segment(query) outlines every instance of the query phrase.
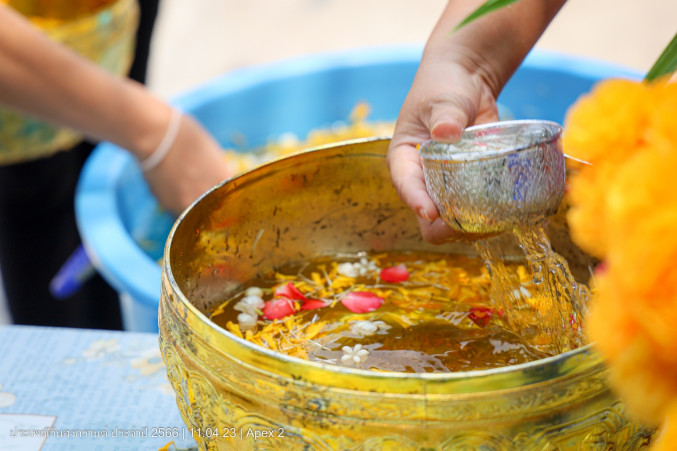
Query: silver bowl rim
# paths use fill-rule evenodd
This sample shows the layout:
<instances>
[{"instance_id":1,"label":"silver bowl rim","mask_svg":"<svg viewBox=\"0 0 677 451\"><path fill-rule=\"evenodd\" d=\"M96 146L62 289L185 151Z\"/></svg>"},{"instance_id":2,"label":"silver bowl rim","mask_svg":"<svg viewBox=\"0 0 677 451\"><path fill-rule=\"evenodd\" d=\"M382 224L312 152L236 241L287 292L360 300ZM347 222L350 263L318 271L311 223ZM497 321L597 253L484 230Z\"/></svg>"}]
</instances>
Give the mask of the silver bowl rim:
<instances>
[{"instance_id":1,"label":"silver bowl rim","mask_svg":"<svg viewBox=\"0 0 677 451\"><path fill-rule=\"evenodd\" d=\"M459 159L453 158L453 154L445 155L431 155L425 151L432 146L443 146L452 147L457 143L448 143L432 140L428 140L421 144L419 152L420 157L426 160L464 163L491 160L505 157L505 156L536 148L535 144L527 144L517 145L486 154L478 152L478 157L470 159ZM552 136L546 140L541 141L539 144L549 144L562 138L563 126L556 122L548 120L530 119L521 119L519 120L509 120L486 123L468 127L464 130L462 138L475 132L508 127L531 125L545 125L553 127L556 130Z\"/></svg>"}]
</instances>

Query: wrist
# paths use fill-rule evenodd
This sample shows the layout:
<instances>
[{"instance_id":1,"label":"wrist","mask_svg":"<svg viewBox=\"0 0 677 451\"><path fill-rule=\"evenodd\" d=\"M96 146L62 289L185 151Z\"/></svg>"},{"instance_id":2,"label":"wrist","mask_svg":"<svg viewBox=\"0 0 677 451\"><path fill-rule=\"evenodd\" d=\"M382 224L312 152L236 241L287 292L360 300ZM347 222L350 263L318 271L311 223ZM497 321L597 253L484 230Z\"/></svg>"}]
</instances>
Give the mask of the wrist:
<instances>
[{"instance_id":1,"label":"wrist","mask_svg":"<svg viewBox=\"0 0 677 451\"><path fill-rule=\"evenodd\" d=\"M107 136L103 138L111 141L130 152L137 160L142 161L150 157L159 146L165 135L172 116L173 108L164 101L153 95L142 85L130 79L123 79L121 83L114 85L117 89L112 96L116 99L110 102L115 103L115 107L109 111L110 119L106 127Z\"/></svg>"},{"instance_id":2,"label":"wrist","mask_svg":"<svg viewBox=\"0 0 677 451\"><path fill-rule=\"evenodd\" d=\"M183 115L177 108L171 108L171 115L164 134L161 140L157 146L149 155L144 158L139 160L139 165L143 172L147 172L152 170L158 166L165 158L175 144L179 131Z\"/></svg>"}]
</instances>

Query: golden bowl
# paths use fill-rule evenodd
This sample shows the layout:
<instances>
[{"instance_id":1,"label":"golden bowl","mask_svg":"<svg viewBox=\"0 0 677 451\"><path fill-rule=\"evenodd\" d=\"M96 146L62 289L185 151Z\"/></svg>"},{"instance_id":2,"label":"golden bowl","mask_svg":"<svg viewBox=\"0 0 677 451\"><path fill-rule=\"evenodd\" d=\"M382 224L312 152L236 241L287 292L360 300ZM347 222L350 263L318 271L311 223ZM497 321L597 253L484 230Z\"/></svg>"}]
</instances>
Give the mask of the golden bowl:
<instances>
[{"instance_id":1,"label":"golden bowl","mask_svg":"<svg viewBox=\"0 0 677 451\"><path fill-rule=\"evenodd\" d=\"M159 337L161 350L182 417L202 449L422 450L470 450L641 449L649 444L653 432L627 418L623 404L609 391L604 363L589 345L551 358L503 368L459 373L419 374L373 372L306 361L276 353L239 338L210 322L208 311L249 279L285 264L343 252L398 250L419 250L446 253L471 253L472 247L461 243L433 246L421 240L414 214L400 201L393 187L385 163L388 139L368 139L315 149L274 161L228 181L205 194L178 219L169 236L162 265L162 295L159 312ZM568 256L586 257L578 252L567 252Z\"/></svg>"},{"instance_id":2,"label":"golden bowl","mask_svg":"<svg viewBox=\"0 0 677 451\"><path fill-rule=\"evenodd\" d=\"M134 54L135 37L139 16L138 0L52 0L46 1L24 0L0 0L24 15L39 29L55 41L66 46L103 69L119 76L126 75L132 62ZM52 125L9 109L0 108L0 164L8 164L25 161L50 155L60 150L68 149L83 139L82 135L72 130Z\"/></svg>"}]
</instances>

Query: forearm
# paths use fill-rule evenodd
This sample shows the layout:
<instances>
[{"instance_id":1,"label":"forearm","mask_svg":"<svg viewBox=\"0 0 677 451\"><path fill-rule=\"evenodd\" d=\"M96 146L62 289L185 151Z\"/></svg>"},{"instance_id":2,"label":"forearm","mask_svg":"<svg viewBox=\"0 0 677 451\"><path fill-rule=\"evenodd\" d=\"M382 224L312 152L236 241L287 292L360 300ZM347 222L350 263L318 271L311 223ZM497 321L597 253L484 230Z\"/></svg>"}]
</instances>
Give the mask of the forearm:
<instances>
[{"instance_id":1,"label":"forearm","mask_svg":"<svg viewBox=\"0 0 677 451\"><path fill-rule=\"evenodd\" d=\"M0 103L47 121L75 129L93 138L112 141L131 151L140 159L147 157L161 140L169 120L170 111L166 103L152 96L139 84L130 80L118 78L100 69L59 44L55 43L32 27L29 22L7 7L0 4L0 99Z\"/></svg>"},{"instance_id":2,"label":"forearm","mask_svg":"<svg viewBox=\"0 0 677 451\"><path fill-rule=\"evenodd\" d=\"M452 58L464 66L475 68L496 96L517 68L559 10L564 4L566 0L521 0L506 7L493 11L455 31L457 25L486 0L450 0L429 38L425 48L423 59L442 60Z\"/></svg>"}]
</instances>

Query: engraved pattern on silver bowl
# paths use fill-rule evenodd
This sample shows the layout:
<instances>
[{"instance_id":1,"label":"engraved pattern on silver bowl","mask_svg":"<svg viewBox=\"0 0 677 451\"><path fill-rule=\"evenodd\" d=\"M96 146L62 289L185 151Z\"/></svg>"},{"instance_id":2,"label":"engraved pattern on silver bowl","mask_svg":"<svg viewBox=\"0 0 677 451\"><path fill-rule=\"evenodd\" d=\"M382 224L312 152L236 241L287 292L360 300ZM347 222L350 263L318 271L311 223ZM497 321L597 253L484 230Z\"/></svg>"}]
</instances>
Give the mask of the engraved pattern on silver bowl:
<instances>
[{"instance_id":1,"label":"engraved pattern on silver bowl","mask_svg":"<svg viewBox=\"0 0 677 451\"><path fill-rule=\"evenodd\" d=\"M467 128L459 142L453 144L430 141L421 146L420 153L427 190L438 209L442 220L455 230L471 233L490 233L511 230L516 226L536 223L555 213L564 195L565 179L565 159L561 145L562 126L554 122L539 120L517 120L485 124Z\"/></svg>"}]
</instances>

